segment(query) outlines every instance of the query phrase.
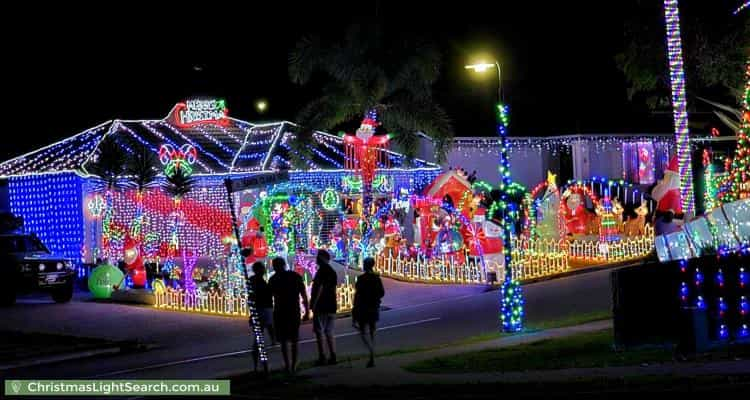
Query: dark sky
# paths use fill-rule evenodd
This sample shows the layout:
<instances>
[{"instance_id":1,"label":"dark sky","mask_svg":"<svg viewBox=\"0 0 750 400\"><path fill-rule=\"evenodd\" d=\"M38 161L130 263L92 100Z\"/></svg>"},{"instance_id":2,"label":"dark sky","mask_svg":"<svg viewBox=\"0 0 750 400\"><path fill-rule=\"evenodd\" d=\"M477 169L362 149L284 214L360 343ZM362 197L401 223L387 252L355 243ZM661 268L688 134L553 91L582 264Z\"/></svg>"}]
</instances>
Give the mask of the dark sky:
<instances>
[{"instance_id":1,"label":"dark sky","mask_svg":"<svg viewBox=\"0 0 750 400\"><path fill-rule=\"evenodd\" d=\"M655 128L644 125L626 100L624 79L612 59L622 45L622 7L602 5L621 1L570 1L415 2L403 1L376 2L259 2L235 8L227 2L176 3L168 7L128 2L106 9L50 6L16 14L21 27L5 27L5 62L12 66L6 99L12 99L14 113L3 136L15 138L0 149L0 160L45 145L110 119L143 119L164 117L174 103L192 96L225 97L232 116L248 120L293 119L300 106L316 94L314 90L290 84L287 75L287 55L290 47L305 33L320 32L335 34L356 21L377 19L390 31L407 34L413 32L431 35L444 50L443 74L435 93L452 118L459 136L494 135L493 101L497 83L491 74L480 80L462 68L479 52L498 56L503 64L505 96L511 106L511 135L549 135L582 132L632 132ZM257 116L252 103L261 97L268 100L270 108L264 116ZM648 17L659 21L661 14Z\"/></svg>"}]
</instances>

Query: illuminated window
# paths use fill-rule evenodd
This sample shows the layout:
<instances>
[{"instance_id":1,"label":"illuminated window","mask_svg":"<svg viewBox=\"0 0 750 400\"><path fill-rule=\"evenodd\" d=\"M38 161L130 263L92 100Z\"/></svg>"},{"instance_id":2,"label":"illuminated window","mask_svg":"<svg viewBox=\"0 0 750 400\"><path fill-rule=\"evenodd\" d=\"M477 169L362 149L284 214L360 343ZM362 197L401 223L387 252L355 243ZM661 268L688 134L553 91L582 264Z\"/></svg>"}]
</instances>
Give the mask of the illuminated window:
<instances>
[{"instance_id":1,"label":"illuminated window","mask_svg":"<svg viewBox=\"0 0 750 400\"><path fill-rule=\"evenodd\" d=\"M654 147L651 142L636 142L634 143L627 143L623 145L623 159L624 179L631 183L643 184L647 185L653 183L655 179L655 160Z\"/></svg>"}]
</instances>

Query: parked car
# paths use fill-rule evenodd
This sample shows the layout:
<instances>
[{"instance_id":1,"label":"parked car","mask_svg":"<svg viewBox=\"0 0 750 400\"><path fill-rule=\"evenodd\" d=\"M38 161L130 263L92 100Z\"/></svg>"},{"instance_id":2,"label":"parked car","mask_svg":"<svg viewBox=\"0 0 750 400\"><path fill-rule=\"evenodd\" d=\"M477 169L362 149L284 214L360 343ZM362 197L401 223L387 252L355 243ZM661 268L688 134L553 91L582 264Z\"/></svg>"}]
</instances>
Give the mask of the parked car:
<instances>
[{"instance_id":1,"label":"parked car","mask_svg":"<svg viewBox=\"0 0 750 400\"><path fill-rule=\"evenodd\" d=\"M68 302L72 298L75 272L72 260L53 254L34 234L16 233L5 233L0 235L0 305L11 305L15 303L17 294L38 291L49 292L54 301L60 303Z\"/></svg>"}]
</instances>

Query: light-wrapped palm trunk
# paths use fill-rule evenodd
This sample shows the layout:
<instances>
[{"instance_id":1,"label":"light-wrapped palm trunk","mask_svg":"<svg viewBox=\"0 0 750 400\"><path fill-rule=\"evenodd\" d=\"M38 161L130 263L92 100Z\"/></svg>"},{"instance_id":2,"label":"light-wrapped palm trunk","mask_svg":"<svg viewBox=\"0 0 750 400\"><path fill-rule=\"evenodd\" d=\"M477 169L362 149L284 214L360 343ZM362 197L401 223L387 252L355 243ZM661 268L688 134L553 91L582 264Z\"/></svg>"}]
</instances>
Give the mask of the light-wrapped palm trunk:
<instances>
[{"instance_id":1,"label":"light-wrapped palm trunk","mask_svg":"<svg viewBox=\"0 0 750 400\"><path fill-rule=\"evenodd\" d=\"M666 29L666 35L670 76L676 148L681 184L682 209L688 217L693 214L693 194L691 158L689 137L688 116L686 104L685 78L683 64L682 49L678 0L664 0L664 6Z\"/></svg>"}]
</instances>

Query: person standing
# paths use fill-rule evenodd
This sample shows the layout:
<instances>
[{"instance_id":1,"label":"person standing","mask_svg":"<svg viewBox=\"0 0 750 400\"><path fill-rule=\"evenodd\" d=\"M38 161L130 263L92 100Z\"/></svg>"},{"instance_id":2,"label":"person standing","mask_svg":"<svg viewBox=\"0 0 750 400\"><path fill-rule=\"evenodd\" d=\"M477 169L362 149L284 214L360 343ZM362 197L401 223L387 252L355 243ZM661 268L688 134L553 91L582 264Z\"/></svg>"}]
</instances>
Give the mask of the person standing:
<instances>
[{"instance_id":1,"label":"person standing","mask_svg":"<svg viewBox=\"0 0 750 400\"><path fill-rule=\"evenodd\" d=\"M319 356L316 365L334 365L337 363L334 330L337 308L336 290L338 282L337 274L330 264L330 255L326 250L322 249L317 251L316 261L318 268L313 280L311 295L311 307L313 311L313 328L316 338L317 347ZM326 359L323 341L327 343L330 358Z\"/></svg>"},{"instance_id":2,"label":"person standing","mask_svg":"<svg viewBox=\"0 0 750 400\"><path fill-rule=\"evenodd\" d=\"M380 276L374 272L375 260L369 256L363 262L364 273L358 277L355 286L355 293L352 313L352 317L354 325L359 331L363 342L369 351L369 361L367 365L368 368L374 367L375 338L376 326L379 319L379 313L381 301L385 294L383 285Z\"/></svg>"},{"instance_id":3,"label":"person standing","mask_svg":"<svg viewBox=\"0 0 750 400\"><path fill-rule=\"evenodd\" d=\"M272 260L272 266L275 272L269 281L274 303L273 314L273 323L276 336L280 344L286 373L296 373L297 362L300 321L300 296L305 309L304 319L308 320L310 311L306 289L301 276L295 272L286 269L286 262L282 257L277 257ZM291 347L291 361L289 355L289 347Z\"/></svg>"},{"instance_id":4,"label":"person standing","mask_svg":"<svg viewBox=\"0 0 750 400\"><path fill-rule=\"evenodd\" d=\"M267 330L271 341L271 345L275 344L275 338L273 326L273 302L271 289L265 278L266 269L264 263L257 261L252 264L253 276L249 278L252 291L252 295L258 315L258 321L262 332ZM256 372L258 367L259 355L257 349L257 342L253 347L254 367Z\"/></svg>"}]
</instances>

